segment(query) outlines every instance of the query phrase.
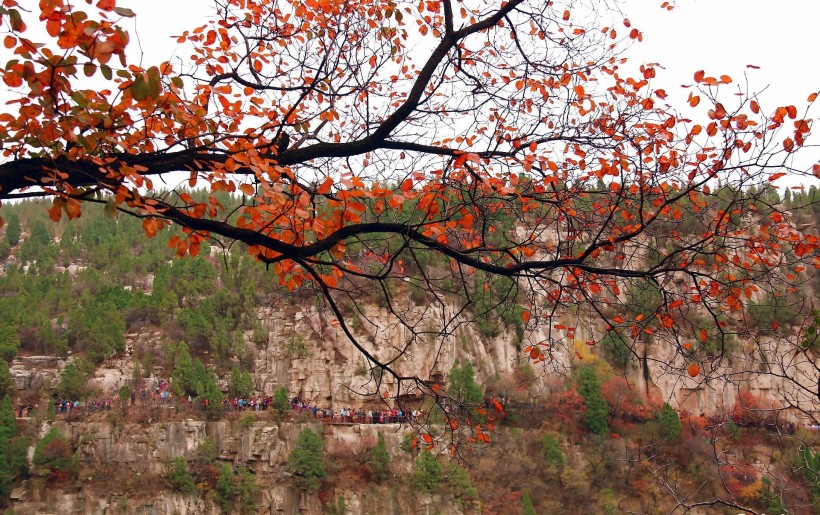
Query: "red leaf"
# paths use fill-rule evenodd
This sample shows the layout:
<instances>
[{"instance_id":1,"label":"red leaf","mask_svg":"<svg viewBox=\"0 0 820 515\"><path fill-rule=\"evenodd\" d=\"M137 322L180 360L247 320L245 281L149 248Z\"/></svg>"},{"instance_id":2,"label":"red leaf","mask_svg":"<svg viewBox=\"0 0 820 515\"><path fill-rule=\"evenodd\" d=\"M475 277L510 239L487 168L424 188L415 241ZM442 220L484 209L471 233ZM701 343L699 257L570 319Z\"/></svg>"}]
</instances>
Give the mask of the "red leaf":
<instances>
[{"instance_id":1,"label":"red leaf","mask_svg":"<svg viewBox=\"0 0 820 515\"><path fill-rule=\"evenodd\" d=\"M116 0L100 0L96 5L100 10L108 12L113 11L116 6Z\"/></svg>"}]
</instances>

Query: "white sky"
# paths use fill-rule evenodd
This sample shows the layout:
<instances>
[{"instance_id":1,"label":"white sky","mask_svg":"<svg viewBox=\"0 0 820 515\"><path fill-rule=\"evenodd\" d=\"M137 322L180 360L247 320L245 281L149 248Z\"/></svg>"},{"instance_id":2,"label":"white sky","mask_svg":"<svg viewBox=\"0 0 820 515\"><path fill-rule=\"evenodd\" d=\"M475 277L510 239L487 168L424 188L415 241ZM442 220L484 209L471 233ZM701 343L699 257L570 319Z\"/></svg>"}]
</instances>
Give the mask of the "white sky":
<instances>
[{"instance_id":1,"label":"white sky","mask_svg":"<svg viewBox=\"0 0 820 515\"><path fill-rule=\"evenodd\" d=\"M624 0L624 11L634 25L644 32L644 41L630 50L630 58L645 62L660 62L666 69L656 82L659 87L664 87L670 95L686 98L689 90L680 90L679 85L693 83L694 72L703 69L710 76L730 75L738 84L747 74L750 91L760 91L768 86L763 105L800 105L812 91L820 91L820 67L815 56L820 47L820 2L813 0L678 0L673 11L660 10L661 0ZM760 69L749 69L746 65L757 65ZM670 101L677 103L673 96Z\"/></svg>"},{"instance_id":2,"label":"white sky","mask_svg":"<svg viewBox=\"0 0 820 515\"><path fill-rule=\"evenodd\" d=\"M685 98L689 90L679 91L678 85L692 83L694 73L702 68L712 77L727 73L739 84L747 73L750 91L768 90L763 98L765 102L799 105L813 91L820 91L820 63L813 57L820 48L820 3L816 0L672 0L675 7L671 12L660 8L663 0L614 0L620 3L623 12L643 34L643 42L632 47L626 55L635 62L659 62L667 69L654 81L657 86L666 89L667 93ZM213 8L211 0L120 0L121 5L131 7L138 15L136 21L146 63L170 58L176 50L176 44L169 36L203 23ZM746 68L749 64L759 66L758 70Z\"/></svg>"},{"instance_id":3,"label":"white sky","mask_svg":"<svg viewBox=\"0 0 820 515\"><path fill-rule=\"evenodd\" d=\"M643 34L643 42L636 44L625 52L634 66L642 63L657 62L664 67L653 81L654 88L664 88L669 96L666 101L674 107L685 110L689 90L679 86L694 83L694 73L702 69L710 76L730 75L735 82L721 91L721 98L731 103L728 97L739 87L750 92L763 92L758 99L765 112L771 112L780 105L796 105L800 111L810 93L820 90L820 64L815 56L820 49L820 0L672 0L675 7L672 11L661 9L662 0L610 0L620 5L624 14ZM213 9L212 0L120 0L120 5L130 7L137 12L136 24L138 40L144 52L142 64L151 64L177 57L185 59L190 52L180 49L170 36L204 23ZM801 168L820 161L820 148L805 149L800 159ZM820 105L808 114L819 122ZM136 44L130 60L139 61ZM625 34L629 30L618 24L619 30ZM753 64L760 69L747 68Z\"/></svg>"}]
</instances>

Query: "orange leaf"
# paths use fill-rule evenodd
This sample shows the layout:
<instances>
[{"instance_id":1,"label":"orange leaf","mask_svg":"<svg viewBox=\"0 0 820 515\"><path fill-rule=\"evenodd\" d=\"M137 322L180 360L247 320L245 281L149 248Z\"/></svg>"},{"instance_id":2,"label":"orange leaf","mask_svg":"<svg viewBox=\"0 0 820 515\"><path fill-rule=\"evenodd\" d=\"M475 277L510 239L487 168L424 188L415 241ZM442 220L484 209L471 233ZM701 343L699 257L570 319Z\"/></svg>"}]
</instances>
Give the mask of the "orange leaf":
<instances>
[{"instance_id":1,"label":"orange leaf","mask_svg":"<svg viewBox=\"0 0 820 515\"><path fill-rule=\"evenodd\" d=\"M794 141L790 138L786 138L783 142L783 146L786 151L791 153L794 149Z\"/></svg>"},{"instance_id":2,"label":"orange leaf","mask_svg":"<svg viewBox=\"0 0 820 515\"><path fill-rule=\"evenodd\" d=\"M778 179L786 175L786 173L781 172L779 173L778 173L771 175L768 179L769 182L773 182ZM784 141L784 145L785 147L785 143Z\"/></svg>"},{"instance_id":3,"label":"orange leaf","mask_svg":"<svg viewBox=\"0 0 820 515\"><path fill-rule=\"evenodd\" d=\"M575 86L574 91L579 99L583 98L585 94L585 90L582 85L579 85Z\"/></svg>"},{"instance_id":4,"label":"orange leaf","mask_svg":"<svg viewBox=\"0 0 820 515\"><path fill-rule=\"evenodd\" d=\"M774 320L772 323L772 330L777 330L777 329L779 326L779 322L778 320Z\"/></svg>"},{"instance_id":5,"label":"orange leaf","mask_svg":"<svg viewBox=\"0 0 820 515\"><path fill-rule=\"evenodd\" d=\"M565 21L569 20L570 16L570 12L569 10L565 10L563 14L563 20Z\"/></svg>"},{"instance_id":6,"label":"orange leaf","mask_svg":"<svg viewBox=\"0 0 820 515\"><path fill-rule=\"evenodd\" d=\"M809 95L807 99L808 102L813 102L817 99L818 95L818 93L814 92Z\"/></svg>"},{"instance_id":7,"label":"orange leaf","mask_svg":"<svg viewBox=\"0 0 820 515\"><path fill-rule=\"evenodd\" d=\"M492 402L495 410L499 412L501 412L503 411L503 407L501 403L497 400L496 399L492 399Z\"/></svg>"},{"instance_id":8,"label":"orange leaf","mask_svg":"<svg viewBox=\"0 0 820 515\"><path fill-rule=\"evenodd\" d=\"M691 107L695 107L699 104L700 100L700 97L696 95L690 98L689 103Z\"/></svg>"},{"instance_id":9,"label":"orange leaf","mask_svg":"<svg viewBox=\"0 0 820 515\"><path fill-rule=\"evenodd\" d=\"M66 212L68 215L69 219L74 219L78 218L81 214L81 210L80 203L75 200L71 199L66 202Z\"/></svg>"},{"instance_id":10,"label":"orange leaf","mask_svg":"<svg viewBox=\"0 0 820 515\"><path fill-rule=\"evenodd\" d=\"M750 103L750 107L754 114L755 113L756 114L760 112L760 108L758 103L754 100L753 99Z\"/></svg>"},{"instance_id":11,"label":"orange leaf","mask_svg":"<svg viewBox=\"0 0 820 515\"><path fill-rule=\"evenodd\" d=\"M700 370L699 365L695 363L693 363L688 366L687 371L687 372L690 377L695 377L699 374Z\"/></svg>"},{"instance_id":12,"label":"orange leaf","mask_svg":"<svg viewBox=\"0 0 820 515\"><path fill-rule=\"evenodd\" d=\"M62 214L62 209L60 204L55 203L48 211L49 216L51 220L55 222L59 222L61 218Z\"/></svg>"},{"instance_id":13,"label":"orange leaf","mask_svg":"<svg viewBox=\"0 0 820 515\"><path fill-rule=\"evenodd\" d=\"M428 434L425 433L423 436L424 441L429 444L430 443L432 443L432 437Z\"/></svg>"},{"instance_id":14,"label":"orange leaf","mask_svg":"<svg viewBox=\"0 0 820 515\"><path fill-rule=\"evenodd\" d=\"M99 0L99 1L96 5L100 10L109 12L113 10L114 9L116 5L116 1L114 0Z\"/></svg>"},{"instance_id":15,"label":"orange leaf","mask_svg":"<svg viewBox=\"0 0 820 515\"><path fill-rule=\"evenodd\" d=\"M458 424L457 420L453 419L452 418L449 422L450 428L454 431L456 431L458 428Z\"/></svg>"},{"instance_id":16,"label":"orange leaf","mask_svg":"<svg viewBox=\"0 0 820 515\"><path fill-rule=\"evenodd\" d=\"M9 35L4 38L4 44L5 48L9 49L13 48L16 44L18 40L14 37Z\"/></svg>"},{"instance_id":17,"label":"orange leaf","mask_svg":"<svg viewBox=\"0 0 820 515\"><path fill-rule=\"evenodd\" d=\"M694 75L694 80L697 82L702 82L704 79L705 71L703 70L698 70Z\"/></svg>"},{"instance_id":18,"label":"orange leaf","mask_svg":"<svg viewBox=\"0 0 820 515\"><path fill-rule=\"evenodd\" d=\"M255 191L253 185L252 185L248 183L244 183L239 186L240 191L241 191L247 195L253 195Z\"/></svg>"},{"instance_id":19,"label":"orange leaf","mask_svg":"<svg viewBox=\"0 0 820 515\"><path fill-rule=\"evenodd\" d=\"M524 310L522 314L522 320L525 324L526 323L529 321L530 317L530 311L528 310Z\"/></svg>"}]
</instances>

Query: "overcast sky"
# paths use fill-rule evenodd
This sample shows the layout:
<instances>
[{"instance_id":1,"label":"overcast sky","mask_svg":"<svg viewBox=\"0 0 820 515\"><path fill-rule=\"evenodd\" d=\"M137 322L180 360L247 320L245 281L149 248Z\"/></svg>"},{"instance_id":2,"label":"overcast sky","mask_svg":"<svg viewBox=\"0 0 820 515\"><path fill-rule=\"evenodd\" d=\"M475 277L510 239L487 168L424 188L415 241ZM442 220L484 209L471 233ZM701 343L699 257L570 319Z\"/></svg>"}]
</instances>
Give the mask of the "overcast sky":
<instances>
[{"instance_id":1,"label":"overcast sky","mask_svg":"<svg viewBox=\"0 0 820 515\"><path fill-rule=\"evenodd\" d=\"M711 77L727 73L738 83L747 75L750 91L760 91L769 86L763 97L765 104L800 105L812 91L820 91L820 67L814 56L820 47L820 2L813 0L678 0L673 11L659 10L662 0L625 0L623 9L633 23L645 33L643 43L630 49L630 58L645 62L660 62L666 69L659 79L670 94L674 93L672 86L692 83L694 73L703 68ZM750 69L746 65L756 65L761 69Z\"/></svg>"},{"instance_id":2,"label":"overcast sky","mask_svg":"<svg viewBox=\"0 0 820 515\"><path fill-rule=\"evenodd\" d=\"M758 99L766 112L773 112L777 106L793 104L801 108L810 92L820 91L820 64L815 57L820 47L820 0L674 0L674 10L661 9L662 0L609 0L618 3L633 25L643 32L643 42L634 45L625 53L635 67L642 63L657 62L664 67L653 82L654 88L664 88L669 96L667 100L673 107L687 109L686 100L690 90L679 86L693 83L694 72L703 69L710 76L730 75L735 83L722 90L721 100L729 99L739 86L750 92L763 92ZM147 0L135 1L121 0L121 5L132 7L137 13L136 26L146 65L176 57L186 58L189 52L178 48L171 36L204 23L213 9L212 0ZM809 167L820 159L820 149L807 149L800 158L800 167ZM820 105L808 114L813 118L820 118ZM137 52L131 54L131 62L139 60Z\"/></svg>"},{"instance_id":3,"label":"overcast sky","mask_svg":"<svg viewBox=\"0 0 820 515\"><path fill-rule=\"evenodd\" d=\"M711 76L730 75L737 82L743 82L746 73L751 92L769 88L764 98L765 102L797 105L805 100L809 93L820 90L820 65L814 56L820 47L820 0L674 0L675 7L671 12L660 8L663 0L620 0L623 12L644 35L643 43L634 45L626 54L635 62L660 62L666 69L656 80L656 85L683 99L689 92L678 88L682 84L692 84L694 72L703 69ZM121 0L121 4L131 7L138 13L136 24L147 62L168 59L175 52L175 43L166 37L202 23L213 8L211 0L147 0L135 1ZM756 65L761 69L750 69L746 65Z\"/></svg>"}]
</instances>

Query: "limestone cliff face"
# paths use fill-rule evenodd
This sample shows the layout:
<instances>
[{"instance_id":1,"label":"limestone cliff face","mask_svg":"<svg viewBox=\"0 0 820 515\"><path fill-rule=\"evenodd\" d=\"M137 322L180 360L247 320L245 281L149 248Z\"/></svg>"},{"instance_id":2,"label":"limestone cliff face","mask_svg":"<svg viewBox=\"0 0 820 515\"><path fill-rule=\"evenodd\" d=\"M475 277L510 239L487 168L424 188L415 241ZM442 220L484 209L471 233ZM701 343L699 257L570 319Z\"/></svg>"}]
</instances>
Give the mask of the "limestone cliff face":
<instances>
[{"instance_id":1,"label":"limestone cliff face","mask_svg":"<svg viewBox=\"0 0 820 515\"><path fill-rule=\"evenodd\" d=\"M364 358L348 339L327 311L305 302L258 307L257 314L268 340L260 344L251 342L252 333L246 334L247 345L255 350L253 377L257 392L270 395L276 387L284 386L291 395L323 407L338 409L343 407L382 406L382 394L404 393L391 375L385 375L379 390ZM672 405L696 414L725 412L734 406L739 391L746 390L760 397L780 399L820 416L820 406L816 397L816 371L820 364L820 357L803 354L786 354L774 340L761 339L757 341L739 341L733 355L703 363L699 376L692 378L685 373L686 361L674 344L635 342L634 350L639 359L633 359L624 376L640 391L655 395ZM409 302L408 312L416 312L424 333L418 337L375 305L363 304L355 318L366 319L366 324L349 323L357 339L371 354L382 360L396 360L392 365L398 373L428 379L440 374L445 378L456 360L471 361L479 380L512 373L527 357L521 349L527 344L548 341L548 327L531 324L520 344L511 329L492 337L481 335L474 325L455 317L456 322L446 334L436 334L442 324ZM604 335L601 321L583 316L563 316L560 323L575 328L573 341L553 346L549 361L536 366L536 390L545 390L554 379L569 376L576 350L598 351L585 343L600 340ZM10 370L17 390L46 390L56 385L58 372L66 365L64 360L48 356L19 357L12 362ZM103 392L113 392L133 377L134 362L128 354L110 360L96 371L89 383ZM147 329L127 335L128 348L138 344L158 356L162 355L163 333L156 329ZM169 378L172 372L159 365L154 367L150 382ZM444 318L450 319L458 307L448 305Z\"/></svg>"},{"instance_id":2,"label":"limestone cliff face","mask_svg":"<svg viewBox=\"0 0 820 515\"><path fill-rule=\"evenodd\" d=\"M412 466L412 457L398 448L409 428L392 424L339 426L288 422L276 423L259 420L247 426L234 421L207 422L192 420L145 425L98 422L58 422L54 424L62 434L77 442L77 457L81 470L93 470L79 484L55 489L31 480L15 490L13 507L16 514L54 513L69 514L216 514L223 513L212 499L202 496L187 496L171 491L161 478L172 458L181 457L195 462L198 449L207 436L217 444L218 461L248 468L255 472L259 485L257 507L259 513L317 515L324 512L319 496L303 493L294 486L287 468L287 459L300 431L309 426L325 438L325 454L331 468L341 460L351 460L375 444L378 431L384 435L387 448L391 454L390 471L397 476L407 476ZM459 514L463 509L440 495L417 495L411 490L346 480L341 476L328 492L333 500L343 495L349 513L390 514L440 512ZM140 477L153 478L154 488L134 488Z\"/></svg>"},{"instance_id":3,"label":"limestone cliff face","mask_svg":"<svg viewBox=\"0 0 820 515\"><path fill-rule=\"evenodd\" d=\"M746 390L761 398L783 399L820 417L816 393L816 371L820 364L820 358L804 355L785 355L773 339L755 341L739 341L737 349L725 357L704 362L700 374L692 379L685 372L687 362L674 344L635 342L634 352L640 357L627 368L626 378L641 391L655 395L674 406L695 413L713 414L731 410L740 391ZM257 352L255 379L259 391L270 393L276 386L284 386L294 395L321 406L361 406L376 393L396 393L395 379L385 375L382 392L377 392L363 357L326 313L312 306L290 307L284 309L275 307L260 308L257 315L268 333L268 343ZM472 324L464 323L448 334L415 338L407 328L391 320L385 311L371 305L363 308L364 316L374 325L353 333L369 352L383 360L398 357L394 368L400 373L428 378L438 373L447 374L457 359L471 361L479 379L512 373L518 365L527 359L521 348L528 343L548 341L547 327L537 325L524 334L524 344L518 344L512 330L493 337L481 336ZM604 337L602 322L593 318L565 316L560 322L575 328L574 342L554 346L550 361L536 366L537 388L544 389L555 377L568 377L577 348ZM302 358L292 349L297 342Z\"/></svg>"}]
</instances>

